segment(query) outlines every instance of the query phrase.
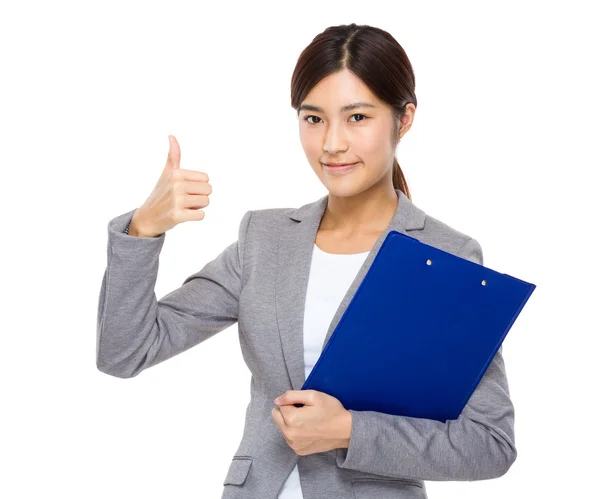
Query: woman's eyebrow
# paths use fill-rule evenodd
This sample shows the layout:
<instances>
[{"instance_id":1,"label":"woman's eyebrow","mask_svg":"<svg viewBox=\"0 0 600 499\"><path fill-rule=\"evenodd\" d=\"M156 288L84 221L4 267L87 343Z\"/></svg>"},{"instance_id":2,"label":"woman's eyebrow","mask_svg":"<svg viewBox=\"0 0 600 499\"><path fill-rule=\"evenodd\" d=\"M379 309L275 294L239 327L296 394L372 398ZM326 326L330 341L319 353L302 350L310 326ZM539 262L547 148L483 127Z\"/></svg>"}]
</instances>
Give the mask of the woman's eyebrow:
<instances>
[{"instance_id":1,"label":"woman's eyebrow","mask_svg":"<svg viewBox=\"0 0 600 499\"><path fill-rule=\"evenodd\" d=\"M358 102L351 104L347 105L340 108L340 113L357 108L364 107L368 107L375 108L376 106L372 104L364 102ZM323 109L319 107L306 104L304 104L299 107L298 112L305 110L319 112L325 113Z\"/></svg>"}]
</instances>

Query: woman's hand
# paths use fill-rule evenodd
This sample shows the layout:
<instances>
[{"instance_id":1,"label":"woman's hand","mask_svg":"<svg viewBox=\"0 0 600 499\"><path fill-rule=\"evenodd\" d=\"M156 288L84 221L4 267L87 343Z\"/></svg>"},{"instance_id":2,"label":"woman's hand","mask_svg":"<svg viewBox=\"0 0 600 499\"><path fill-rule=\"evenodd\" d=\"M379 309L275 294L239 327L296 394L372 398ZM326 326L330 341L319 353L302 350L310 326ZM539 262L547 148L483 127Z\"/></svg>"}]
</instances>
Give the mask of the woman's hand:
<instances>
[{"instance_id":1,"label":"woman's hand","mask_svg":"<svg viewBox=\"0 0 600 499\"><path fill-rule=\"evenodd\" d=\"M350 411L346 410L338 399L323 392L312 390L289 390L275 400L279 407L273 408L272 413L273 418L290 447L299 455L306 455L327 451L338 448L347 448L350 440L352 417ZM304 407L295 407L294 404L304 404Z\"/></svg>"},{"instance_id":2,"label":"woman's hand","mask_svg":"<svg viewBox=\"0 0 600 499\"><path fill-rule=\"evenodd\" d=\"M129 231L129 235L140 237L158 237L178 224L187 221L203 220L205 215L204 210L209 204L209 195L213 192L207 174L201 171L181 169L180 164L181 152L177 139L170 134L169 138L170 146L166 164L158 181L147 200L134 212Z\"/></svg>"}]
</instances>

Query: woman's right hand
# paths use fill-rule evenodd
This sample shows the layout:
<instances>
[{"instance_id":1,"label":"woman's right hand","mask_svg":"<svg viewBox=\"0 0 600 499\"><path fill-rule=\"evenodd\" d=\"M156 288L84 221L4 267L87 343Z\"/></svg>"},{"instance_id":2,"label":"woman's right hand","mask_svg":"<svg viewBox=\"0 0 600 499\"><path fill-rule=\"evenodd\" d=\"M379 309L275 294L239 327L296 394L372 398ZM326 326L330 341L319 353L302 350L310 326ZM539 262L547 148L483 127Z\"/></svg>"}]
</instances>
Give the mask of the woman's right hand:
<instances>
[{"instance_id":1,"label":"woman's right hand","mask_svg":"<svg viewBox=\"0 0 600 499\"><path fill-rule=\"evenodd\" d=\"M134 213L129 230L130 235L140 237L157 237L182 222L194 220L202 220L205 214L203 210L209 203L209 196L212 192L212 187L208 182L209 178L205 172L180 169L180 158L181 154L179 144L174 136L169 135L170 146L167 161L163 171L156 185L147 200Z\"/></svg>"}]
</instances>

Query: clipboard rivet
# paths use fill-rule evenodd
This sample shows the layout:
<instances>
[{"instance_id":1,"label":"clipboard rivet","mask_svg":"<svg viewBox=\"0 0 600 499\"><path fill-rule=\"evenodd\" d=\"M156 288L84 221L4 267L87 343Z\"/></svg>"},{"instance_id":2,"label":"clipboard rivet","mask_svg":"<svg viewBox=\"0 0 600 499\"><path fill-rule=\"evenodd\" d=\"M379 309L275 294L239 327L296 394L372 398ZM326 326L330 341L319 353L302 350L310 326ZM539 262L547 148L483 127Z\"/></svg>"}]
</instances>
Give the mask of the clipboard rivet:
<instances>
[{"instance_id":1,"label":"clipboard rivet","mask_svg":"<svg viewBox=\"0 0 600 499\"><path fill-rule=\"evenodd\" d=\"M428 264L426 265L431 265L432 263L431 259L428 259L426 263Z\"/></svg>"},{"instance_id":2,"label":"clipboard rivet","mask_svg":"<svg viewBox=\"0 0 600 499\"><path fill-rule=\"evenodd\" d=\"M486 280L482 280L481 284L484 286L486 286Z\"/></svg>"}]
</instances>

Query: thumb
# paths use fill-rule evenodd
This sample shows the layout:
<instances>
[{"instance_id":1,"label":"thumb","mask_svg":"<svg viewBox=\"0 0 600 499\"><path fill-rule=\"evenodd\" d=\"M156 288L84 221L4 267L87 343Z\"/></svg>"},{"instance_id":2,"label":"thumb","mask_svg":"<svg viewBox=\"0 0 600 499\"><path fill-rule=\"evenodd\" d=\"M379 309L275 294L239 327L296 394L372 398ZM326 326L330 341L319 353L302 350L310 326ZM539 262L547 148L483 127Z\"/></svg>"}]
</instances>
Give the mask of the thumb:
<instances>
[{"instance_id":1,"label":"thumb","mask_svg":"<svg viewBox=\"0 0 600 499\"><path fill-rule=\"evenodd\" d=\"M169 168L180 168L180 160L181 154L180 147L177 140L173 135L168 135L170 145L167 160L165 167L165 170Z\"/></svg>"},{"instance_id":2,"label":"thumb","mask_svg":"<svg viewBox=\"0 0 600 499\"><path fill-rule=\"evenodd\" d=\"M274 403L278 405L305 404L312 404L313 399L315 395L309 390L288 390L283 394L275 399Z\"/></svg>"}]
</instances>

